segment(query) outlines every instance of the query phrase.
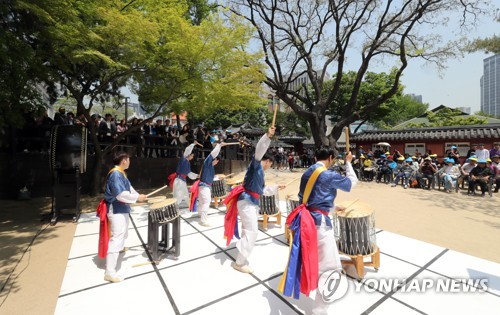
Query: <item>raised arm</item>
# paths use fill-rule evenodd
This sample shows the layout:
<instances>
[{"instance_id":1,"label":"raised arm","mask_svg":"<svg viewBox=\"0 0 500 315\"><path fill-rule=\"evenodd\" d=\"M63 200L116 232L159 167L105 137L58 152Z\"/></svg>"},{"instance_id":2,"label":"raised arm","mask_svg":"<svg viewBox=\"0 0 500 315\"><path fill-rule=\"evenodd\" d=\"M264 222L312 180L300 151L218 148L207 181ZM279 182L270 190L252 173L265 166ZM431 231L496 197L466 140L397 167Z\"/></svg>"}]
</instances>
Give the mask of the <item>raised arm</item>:
<instances>
[{"instance_id":1,"label":"raised arm","mask_svg":"<svg viewBox=\"0 0 500 315\"><path fill-rule=\"evenodd\" d=\"M256 146L255 155L255 160L260 161L266 152L271 142L271 138L273 137L275 132L275 128L271 127L270 129L269 127L267 134L264 134L259 141Z\"/></svg>"}]
</instances>

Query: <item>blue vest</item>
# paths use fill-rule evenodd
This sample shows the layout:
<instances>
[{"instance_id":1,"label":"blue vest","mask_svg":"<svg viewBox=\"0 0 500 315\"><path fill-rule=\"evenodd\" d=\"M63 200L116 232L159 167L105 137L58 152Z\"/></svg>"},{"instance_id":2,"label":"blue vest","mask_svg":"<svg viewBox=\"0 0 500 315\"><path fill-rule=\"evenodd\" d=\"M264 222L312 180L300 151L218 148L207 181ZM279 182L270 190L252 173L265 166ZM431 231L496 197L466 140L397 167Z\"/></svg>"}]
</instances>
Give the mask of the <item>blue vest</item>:
<instances>
[{"instance_id":1,"label":"blue vest","mask_svg":"<svg viewBox=\"0 0 500 315\"><path fill-rule=\"evenodd\" d=\"M186 158L182 157L181 158L177 166L176 172L177 174L181 174L186 176L191 172L190 163ZM186 181L186 179L178 175L177 176L176 178L178 178L184 181Z\"/></svg>"},{"instance_id":2,"label":"blue vest","mask_svg":"<svg viewBox=\"0 0 500 315\"><path fill-rule=\"evenodd\" d=\"M115 170L108 175L104 196L104 198L108 206L108 212L109 210L109 204L113 204L113 213L130 213L131 208L129 204L121 202L116 199L117 196L124 191L131 191L131 186L130 181L119 171Z\"/></svg>"},{"instance_id":3,"label":"blue vest","mask_svg":"<svg viewBox=\"0 0 500 315\"><path fill-rule=\"evenodd\" d=\"M259 196L263 194L263 190L265 185L264 175L264 171L261 165L260 161L255 160L255 157L253 157L249 165L246 173L244 178L243 187L247 190L258 194ZM259 199L251 196L250 194L244 192L240 195L239 200L247 199L257 205L259 204Z\"/></svg>"},{"instance_id":4,"label":"blue vest","mask_svg":"<svg viewBox=\"0 0 500 315\"><path fill-rule=\"evenodd\" d=\"M200 178L200 185L202 186L206 186L210 187L212 184L214 179L215 173L215 169L212 163L214 159L210 153L207 158L204 160L203 167Z\"/></svg>"},{"instance_id":5,"label":"blue vest","mask_svg":"<svg viewBox=\"0 0 500 315\"><path fill-rule=\"evenodd\" d=\"M307 207L321 210L329 212L332 207L337 194L337 188L347 192L351 190L352 183L349 179L332 170L326 170L321 173L317 179L307 202ZM315 169L321 166L321 164L317 163L309 167L301 177L300 190L298 195L300 204L301 203L307 182ZM316 225L321 225L321 214L316 212L311 212L315 220ZM331 227L331 223L329 217L325 217L327 225Z\"/></svg>"}]
</instances>

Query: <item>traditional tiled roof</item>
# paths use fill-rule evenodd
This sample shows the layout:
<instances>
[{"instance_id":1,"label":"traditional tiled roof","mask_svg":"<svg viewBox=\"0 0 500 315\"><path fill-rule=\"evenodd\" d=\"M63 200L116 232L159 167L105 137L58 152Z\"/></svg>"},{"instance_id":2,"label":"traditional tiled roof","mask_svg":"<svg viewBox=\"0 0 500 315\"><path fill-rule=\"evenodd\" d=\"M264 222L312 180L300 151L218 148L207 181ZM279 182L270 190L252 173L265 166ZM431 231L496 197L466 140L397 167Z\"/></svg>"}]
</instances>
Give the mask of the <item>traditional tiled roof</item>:
<instances>
[{"instance_id":1,"label":"traditional tiled roof","mask_svg":"<svg viewBox=\"0 0 500 315\"><path fill-rule=\"evenodd\" d=\"M489 124L487 125L450 126L440 127L416 128L397 130L383 130L365 131L351 136L351 142L361 142L366 141L368 142L389 141L424 140L431 141L459 139L500 139L500 124Z\"/></svg>"},{"instance_id":2,"label":"traditional tiled roof","mask_svg":"<svg viewBox=\"0 0 500 315\"><path fill-rule=\"evenodd\" d=\"M288 143L300 143L307 139L306 137L298 136L280 136L279 139L280 141Z\"/></svg>"}]
</instances>

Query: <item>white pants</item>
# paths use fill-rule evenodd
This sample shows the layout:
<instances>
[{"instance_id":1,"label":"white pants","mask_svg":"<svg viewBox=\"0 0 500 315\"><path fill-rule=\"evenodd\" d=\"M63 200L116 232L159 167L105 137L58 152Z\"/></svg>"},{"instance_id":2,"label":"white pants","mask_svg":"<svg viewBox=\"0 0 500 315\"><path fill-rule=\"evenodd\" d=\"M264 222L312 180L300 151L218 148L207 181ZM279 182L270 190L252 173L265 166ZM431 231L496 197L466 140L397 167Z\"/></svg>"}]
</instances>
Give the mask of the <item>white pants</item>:
<instances>
[{"instance_id":1,"label":"white pants","mask_svg":"<svg viewBox=\"0 0 500 315\"><path fill-rule=\"evenodd\" d=\"M248 259L252 251L256 241L258 233L258 229L257 214L259 210L259 207L253 203L247 200L241 200L237 202L238 213L240 217L242 225L240 233L240 240L237 241L236 246L239 252L236 261L237 265L249 265Z\"/></svg>"},{"instance_id":2,"label":"white pants","mask_svg":"<svg viewBox=\"0 0 500 315\"><path fill-rule=\"evenodd\" d=\"M203 223L208 223L208 211L211 200L211 191L209 187L203 186L199 186L198 203L198 210L200 217L200 222Z\"/></svg>"},{"instance_id":3,"label":"white pants","mask_svg":"<svg viewBox=\"0 0 500 315\"><path fill-rule=\"evenodd\" d=\"M187 206L189 203L189 193L188 191L186 182L178 178L177 177L174 181L173 188L173 195L177 200L177 205L180 209L181 202L185 201Z\"/></svg>"},{"instance_id":4,"label":"white pants","mask_svg":"<svg viewBox=\"0 0 500 315\"><path fill-rule=\"evenodd\" d=\"M108 246L108 250L106 258L106 274L114 277L117 276L117 272L116 268L118 263L119 252L123 250L125 241L128 236L129 217L129 213L123 213L113 214L111 206L107 215L110 222L111 228L111 235Z\"/></svg>"},{"instance_id":5,"label":"white pants","mask_svg":"<svg viewBox=\"0 0 500 315\"><path fill-rule=\"evenodd\" d=\"M324 272L328 271L337 270L342 268L340 257L335 240L333 229L327 226L324 217L322 217L321 226L317 226L318 252L318 279ZM317 315L328 314L328 308L331 303L325 303L322 298L321 293L317 290L313 309L312 310L312 314Z\"/></svg>"}]
</instances>

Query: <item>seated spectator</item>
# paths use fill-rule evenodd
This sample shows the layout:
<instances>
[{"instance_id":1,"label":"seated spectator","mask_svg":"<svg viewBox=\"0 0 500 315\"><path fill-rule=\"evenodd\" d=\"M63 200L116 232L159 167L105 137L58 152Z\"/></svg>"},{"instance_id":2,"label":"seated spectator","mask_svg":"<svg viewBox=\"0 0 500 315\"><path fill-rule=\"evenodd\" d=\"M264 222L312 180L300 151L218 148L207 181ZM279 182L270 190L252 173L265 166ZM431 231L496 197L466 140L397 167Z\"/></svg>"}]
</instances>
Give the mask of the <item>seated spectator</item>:
<instances>
[{"instance_id":1,"label":"seated spectator","mask_svg":"<svg viewBox=\"0 0 500 315\"><path fill-rule=\"evenodd\" d=\"M366 158L363 163L364 175L364 179L365 177L368 181L372 181L374 177L376 170L376 165L373 158L373 155L370 153L367 154L367 160Z\"/></svg>"},{"instance_id":2,"label":"seated spectator","mask_svg":"<svg viewBox=\"0 0 500 315\"><path fill-rule=\"evenodd\" d=\"M468 177L471 170L477 166L477 159L474 155L467 160L466 161L460 168L463 179L463 181L468 180ZM462 183L458 183L459 185Z\"/></svg>"},{"instance_id":3,"label":"seated spectator","mask_svg":"<svg viewBox=\"0 0 500 315\"><path fill-rule=\"evenodd\" d=\"M442 167L439 171L439 178L444 181L444 185L446 192L451 193L451 189L454 188L457 183L457 180L460 175L460 171L459 167L455 164L453 159L449 158L445 158L444 160L445 166Z\"/></svg>"},{"instance_id":4,"label":"seated spectator","mask_svg":"<svg viewBox=\"0 0 500 315\"><path fill-rule=\"evenodd\" d=\"M421 166L417 175L417 179L419 182L421 187L429 190L433 183L435 173L438 171L436 166L432 163L432 161L430 157L426 157L428 158L425 158Z\"/></svg>"},{"instance_id":5,"label":"seated spectator","mask_svg":"<svg viewBox=\"0 0 500 315\"><path fill-rule=\"evenodd\" d=\"M490 179L492 175L491 169L487 167L487 161L484 159L479 159L475 168L470 171L469 178L469 188L468 195L472 195L475 194L475 186L478 185L481 187L482 197L484 197L485 193L488 189L489 178Z\"/></svg>"},{"instance_id":6,"label":"seated spectator","mask_svg":"<svg viewBox=\"0 0 500 315\"><path fill-rule=\"evenodd\" d=\"M377 162L378 170L376 182L380 182L382 179L382 177L388 177L392 172L388 164L388 162L385 154L381 154L379 159Z\"/></svg>"},{"instance_id":7,"label":"seated spectator","mask_svg":"<svg viewBox=\"0 0 500 315\"><path fill-rule=\"evenodd\" d=\"M398 168L398 172L395 178L394 183L390 186L394 187L398 185L397 184L402 178L404 181L404 189L407 189L409 184L409 180L412 174L413 170L410 164L414 161L410 158L407 158L403 164L399 167Z\"/></svg>"},{"instance_id":8,"label":"seated spectator","mask_svg":"<svg viewBox=\"0 0 500 315\"><path fill-rule=\"evenodd\" d=\"M497 193L498 193L500 185L500 155L494 155L493 158L492 164L491 166L494 171L495 177L495 188L494 192Z\"/></svg>"}]
</instances>

